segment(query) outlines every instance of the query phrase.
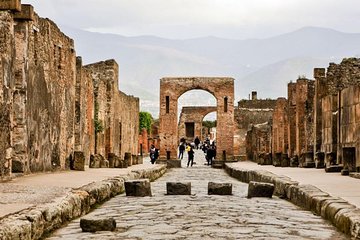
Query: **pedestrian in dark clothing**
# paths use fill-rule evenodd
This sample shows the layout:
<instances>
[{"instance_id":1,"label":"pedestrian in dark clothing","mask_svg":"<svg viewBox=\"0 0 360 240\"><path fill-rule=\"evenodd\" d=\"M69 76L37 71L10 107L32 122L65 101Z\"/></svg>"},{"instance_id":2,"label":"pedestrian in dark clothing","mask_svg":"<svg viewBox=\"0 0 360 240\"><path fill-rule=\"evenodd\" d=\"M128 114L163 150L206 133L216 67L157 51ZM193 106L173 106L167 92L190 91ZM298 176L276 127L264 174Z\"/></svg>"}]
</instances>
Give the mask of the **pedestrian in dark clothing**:
<instances>
[{"instance_id":1,"label":"pedestrian in dark clothing","mask_svg":"<svg viewBox=\"0 0 360 240\"><path fill-rule=\"evenodd\" d=\"M200 140L197 136L194 141L196 149L199 149Z\"/></svg>"},{"instance_id":2,"label":"pedestrian in dark clothing","mask_svg":"<svg viewBox=\"0 0 360 240\"><path fill-rule=\"evenodd\" d=\"M156 160L157 156L156 155L156 149L154 145L151 145L150 152L150 160L152 164L154 164Z\"/></svg>"},{"instance_id":3,"label":"pedestrian in dark clothing","mask_svg":"<svg viewBox=\"0 0 360 240\"><path fill-rule=\"evenodd\" d=\"M182 159L183 159L183 155L185 150L185 145L182 141L182 143L180 143L179 148L179 157L177 158Z\"/></svg>"},{"instance_id":4,"label":"pedestrian in dark clothing","mask_svg":"<svg viewBox=\"0 0 360 240\"><path fill-rule=\"evenodd\" d=\"M215 157L215 153L216 154L213 146L210 146L208 150L207 151L206 155L207 165L212 165L213 158Z\"/></svg>"},{"instance_id":5,"label":"pedestrian in dark clothing","mask_svg":"<svg viewBox=\"0 0 360 240\"><path fill-rule=\"evenodd\" d=\"M191 145L190 148L188 152L188 161L187 166L188 168L191 163L191 167L193 166L194 154L193 148Z\"/></svg>"}]
</instances>

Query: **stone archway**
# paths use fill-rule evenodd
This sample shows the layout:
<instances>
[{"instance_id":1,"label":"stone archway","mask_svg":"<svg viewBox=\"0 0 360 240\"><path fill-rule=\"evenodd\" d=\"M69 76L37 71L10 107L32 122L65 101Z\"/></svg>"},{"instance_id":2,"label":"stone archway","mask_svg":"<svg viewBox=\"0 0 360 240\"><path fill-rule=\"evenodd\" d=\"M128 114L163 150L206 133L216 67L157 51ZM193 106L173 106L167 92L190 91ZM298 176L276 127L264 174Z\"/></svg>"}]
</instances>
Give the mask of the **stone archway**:
<instances>
[{"instance_id":1,"label":"stone archway","mask_svg":"<svg viewBox=\"0 0 360 240\"><path fill-rule=\"evenodd\" d=\"M213 106L191 106L189 107L183 107L181 113L178 126L178 137L179 139L183 137L188 141L190 140L187 135L186 130L186 123L194 123L194 135L191 140L193 140L195 136L197 136L202 140L204 140L202 134L202 124L204 117L208 114L212 112L216 112L217 111L217 107Z\"/></svg>"},{"instance_id":2,"label":"stone archway","mask_svg":"<svg viewBox=\"0 0 360 240\"><path fill-rule=\"evenodd\" d=\"M167 160L177 160L178 132L177 116L178 112L178 98L187 91L198 89L207 91L215 97L217 104L217 160L232 161L233 159L233 146L234 116L234 79L225 77L176 77L172 78L162 78L160 81L160 124L159 128L160 146L160 151L159 162L163 162Z\"/></svg>"}]
</instances>

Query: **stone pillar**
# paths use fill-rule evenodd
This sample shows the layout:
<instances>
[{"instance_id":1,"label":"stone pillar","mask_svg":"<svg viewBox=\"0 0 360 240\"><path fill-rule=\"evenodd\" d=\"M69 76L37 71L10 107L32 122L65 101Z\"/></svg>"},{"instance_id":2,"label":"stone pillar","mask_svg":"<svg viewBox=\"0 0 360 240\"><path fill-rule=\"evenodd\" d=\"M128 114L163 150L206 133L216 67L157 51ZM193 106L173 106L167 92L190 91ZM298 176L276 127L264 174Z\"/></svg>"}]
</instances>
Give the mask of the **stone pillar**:
<instances>
[{"instance_id":1,"label":"stone pillar","mask_svg":"<svg viewBox=\"0 0 360 240\"><path fill-rule=\"evenodd\" d=\"M321 150L322 138L322 116L321 99L324 94L324 86L326 78L325 77L325 69L323 68L315 68L314 70L315 86L314 107L314 131L313 129L314 135L314 153L320 152Z\"/></svg>"},{"instance_id":2,"label":"stone pillar","mask_svg":"<svg viewBox=\"0 0 360 240\"><path fill-rule=\"evenodd\" d=\"M15 46L14 27L14 23L11 14L5 11L0 11L0 32L2 33L0 37L0 55L1 59L0 64L0 181L10 179L11 175L12 161L12 140L11 133L12 129L13 101L14 73ZM15 1L2 1L0 4L2 10L6 10L14 6Z\"/></svg>"}]
</instances>

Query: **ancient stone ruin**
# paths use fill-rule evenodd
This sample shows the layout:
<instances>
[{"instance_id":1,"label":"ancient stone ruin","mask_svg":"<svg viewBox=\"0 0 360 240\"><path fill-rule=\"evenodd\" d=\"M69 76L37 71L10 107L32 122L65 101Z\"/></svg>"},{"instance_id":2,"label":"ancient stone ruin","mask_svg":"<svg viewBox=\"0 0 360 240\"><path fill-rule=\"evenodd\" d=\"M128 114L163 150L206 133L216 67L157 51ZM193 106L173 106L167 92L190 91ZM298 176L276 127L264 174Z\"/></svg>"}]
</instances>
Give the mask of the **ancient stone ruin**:
<instances>
[{"instance_id":1,"label":"ancient stone ruin","mask_svg":"<svg viewBox=\"0 0 360 240\"><path fill-rule=\"evenodd\" d=\"M182 94L190 90L199 89L207 91L213 95L217 101L217 158L223 161L233 161L233 147L234 111L233 100L234 102L234 79L230 78L190 77L188 78L162 78L160 81L160 124L159 128L160 146L160 161L175 160L177 159L177 147L179 142L177 117L178 107L177 100Z\"/></svg>"},{"instance_id":2,"label":"ancient stone ruin","mask_svg":"<svg viewBox=\"0 0 360 240\"><path fill-rule=\"evenodd\" d=\"M276 105L268 128L266 124L253 126L248 133L246 147L249 152L248 158L261 164L270 162L276 166L290 166L326 168L328 172L343 170L343 174L348 174L352 172L359 172L360 168L358 129L360 114L360 93L359 89L360 75L360 59L356 58L343 59L340 64L331 63L327 69L319 68L314 69L314 80L302 78L288 84L288 98L277 98ZM267 157L265 162L263 156L271 153L271 161ZM268 146L271 141L271 147Z\"/></svg>"},{"instance_id":3,"label":"ancient stone ruin","mask_svg":"<svg viewBox=\"0 0 360 240\"><path fill-rule=\"evenodd\" d=\"M5 180L11 177L12 172L23 173L68 169L73 166L74 156L74 151L83 152L85 159L85 164L89 164L90 155L99 154L106 158L111 153L123 159L127 151L133 156L137 156L139 99L125 94L119 91L118 80L118 64L113 60L83 66L81 58L76 56L73 40L64 34L51 20L39 17L34 11L31 5L21 4L19 0L6 0L0 2L0 48L1 52L0 71L0 179Z\"/></svg>"}]
</instances>

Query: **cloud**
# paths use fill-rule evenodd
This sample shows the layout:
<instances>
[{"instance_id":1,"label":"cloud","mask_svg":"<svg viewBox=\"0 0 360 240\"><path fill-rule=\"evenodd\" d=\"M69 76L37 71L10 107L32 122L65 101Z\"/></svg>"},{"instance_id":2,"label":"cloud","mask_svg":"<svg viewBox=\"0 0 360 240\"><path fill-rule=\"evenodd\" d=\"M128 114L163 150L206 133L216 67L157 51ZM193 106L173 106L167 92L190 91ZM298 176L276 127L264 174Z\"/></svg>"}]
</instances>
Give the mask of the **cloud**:
<instances>
[{"instance_id":1,"label":"cloud","mask_svg":"<svg viewBox=\"0 0 360 240\"><path fill-rule=\"evenodd\" d=\"M334 28L338 30L356 32L360 23L360 1L356 0L319 0L315 1L311 0L213 0L91 0L84 1L76 0L22 0L34 5L37 12L42 16L51 18L60 25L72 26L76 28L87 29L94 31L116 33L127 35L154 35L177 38L186 38L213 35L221 37L263 37L293 30L305 26L318 26Z\"/></svg>"}]
</instances>

